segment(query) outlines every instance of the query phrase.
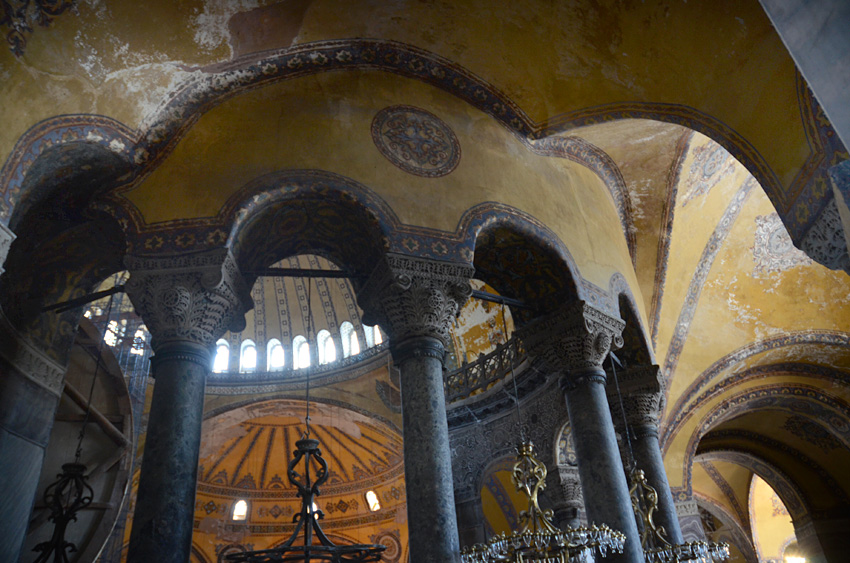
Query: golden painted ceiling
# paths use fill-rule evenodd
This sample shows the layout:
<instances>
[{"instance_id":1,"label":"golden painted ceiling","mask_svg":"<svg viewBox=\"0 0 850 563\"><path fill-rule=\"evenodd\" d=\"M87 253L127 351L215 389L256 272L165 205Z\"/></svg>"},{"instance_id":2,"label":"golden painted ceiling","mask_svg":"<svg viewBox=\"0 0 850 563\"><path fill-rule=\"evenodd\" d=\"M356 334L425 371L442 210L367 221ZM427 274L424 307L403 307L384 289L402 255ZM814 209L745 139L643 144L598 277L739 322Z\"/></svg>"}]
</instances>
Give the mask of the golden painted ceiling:
<instances>
[{"instance_id":1,"label":"golden painted ceiling","mask_svg":"<svg viewBox=\"0 0 850 563\"><path fill-rule=\"evenodd\" d=\"M824 268L798 249L829 196L822 171L847 157L757 0L705 2L489 2L484 0L411 2L293 0L278 2L148 2L142 15L133 2L83 2L26 35L20 54L0 48L0 149L4 198L0 214L7 222L20 195L45 170L72 177L73 166L57 157L55 168L38 158L69 140L100 146L127 165L92 199L146 235L138 252L191 242L166 238L170 228L207 222L212 225L233 210L235 198L258 181L307 170L365 185L392 213L394 223L416 232L457 234L468 210L491 201L520 210L546 226L567 247L581 280L607 290L613 275L620 274L633 297L668 391L661 436L672 487L716 496L716 484L704 469L710 461L736 492L723 503L734 513L733 498L743 502L734 456L754 451L797 481L813 482L803 494L813 510L830 514L850 495L848 447L850 351L848 274ZM264 502L280 493L270 488L300 423L270 403L232 423L213 418L203 454L202 488L252 493ZM416 106L438 117L455 135L461 153L451 172L439 177L414 175L391 163L375 146L370 128L380 110L397 105ZM382 426L326 406L329 417L315 427L329 455L338 456L336 487L398 470L399 437ZM499 310L467 310L455 346L470 359L498 338ZM348 287L327 283L335 305L314 308L316 329L360 316ZM265 337L277 334L279 303L249 317L248 333L257 336L260 312ZM280 299L279 282L270 282L254 294L269 303ZM330 262L297 254L291 266L329 267ZM303 314L290 308L292 332L304 324ZM369 435L388 448L364 448ZM302 297L287 280L284 295ZM339 490L339 503L357 497Z\"/></svg>"}]
</instances>

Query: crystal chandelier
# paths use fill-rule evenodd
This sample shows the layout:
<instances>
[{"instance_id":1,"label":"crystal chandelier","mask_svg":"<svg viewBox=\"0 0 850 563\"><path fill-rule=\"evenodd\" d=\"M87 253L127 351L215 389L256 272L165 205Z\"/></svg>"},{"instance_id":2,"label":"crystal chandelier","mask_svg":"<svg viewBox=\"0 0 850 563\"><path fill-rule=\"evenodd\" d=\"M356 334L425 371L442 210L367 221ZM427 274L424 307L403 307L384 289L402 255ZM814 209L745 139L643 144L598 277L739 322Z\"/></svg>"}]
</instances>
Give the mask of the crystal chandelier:
<instances>
[{"instance_id":1,"label":"crystal chandelier","mask_svg":"<svg viewBox=\"0 0 850 563\"><path fill-rule=\"evenodd\" d=\"M551 524L552 510L542 511L538 503L538 493L544 488L547 469L534 455L534 445L529 441L524 441L517 449L517 460L512 469L512 480L516 486L528 499L528 508L520 513L522 528L508 535L503 533L493 538L487 543L464 548L461 552L462 563L518 563L529 562L550 563L591 562L596 555L604 557L610 552L622 553L626 536L604 525L574 528L561 531Z\"/></svg>"},{"instance_id":2,"label":"crystal chandelier","mask_svg":"<svg viewBox=\"0 0 850 563\"><path fill-rule=\"evenodd\" d=\"M630 490L631 501L641 535L641 543L647 563L675 563L691 561L697 561L701 563L710 563L724 561L730 557L729 544L703 541L689 542L673 545L666 538L667 534L663 526L656 525L654 521L654 514L658 507L658 493L647 481L644 472L639 469L635 469L631 472L630 479L632 484Z\"/></svg>"}]
</instances>

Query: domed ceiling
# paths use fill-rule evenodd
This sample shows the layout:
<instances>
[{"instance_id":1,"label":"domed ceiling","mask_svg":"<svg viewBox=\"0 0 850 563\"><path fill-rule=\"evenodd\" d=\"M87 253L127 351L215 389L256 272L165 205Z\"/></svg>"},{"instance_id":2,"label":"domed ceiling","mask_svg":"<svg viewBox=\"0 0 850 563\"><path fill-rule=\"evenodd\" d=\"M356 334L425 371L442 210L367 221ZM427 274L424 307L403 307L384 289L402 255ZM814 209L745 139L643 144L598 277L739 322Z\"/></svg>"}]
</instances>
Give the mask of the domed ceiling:
<instances>
[{"instance_id":1,"label":"domed ceiling","mask_svg":"<svg viewBox=\"0 0 850 563\"><path fill-rule=\"evenodd\" d=\"M296 488L287 479L287 465L292 458L296 443L305 433L306 402L299 400L280 399L250 404L212 417L205 422L200 457L198 489L195 510L196 524L195 547L209 553L215 553L215 544L241 545L242 539L250 539L253 549L272 547L287 539L294 529L292 519L301 507ZM311 437L319 440L322 455L329 465L329 478L315 502L324 514L321 526L336 542L385 543L391 555L386 560L397 560L406 548L406 511L401 434L391 423L337 405L310 403ZM235 521L232 516L235 503L240 500L248 501L247 520ZM371 511L366 498L367 491L374 491L381 506Z\"/></svg>"}]
</instances>

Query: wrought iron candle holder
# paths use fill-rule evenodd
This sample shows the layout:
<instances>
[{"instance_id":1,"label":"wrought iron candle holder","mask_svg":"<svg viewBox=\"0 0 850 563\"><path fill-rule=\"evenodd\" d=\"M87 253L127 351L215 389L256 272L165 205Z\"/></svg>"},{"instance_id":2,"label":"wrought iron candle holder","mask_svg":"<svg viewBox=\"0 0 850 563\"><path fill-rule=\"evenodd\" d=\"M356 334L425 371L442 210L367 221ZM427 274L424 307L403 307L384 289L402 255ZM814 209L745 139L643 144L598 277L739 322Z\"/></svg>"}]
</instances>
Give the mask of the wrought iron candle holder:
<instances>
[{"instance_id":1,"label":"wrought iron candle holder","mask_svg":"<svg viewBox=\"0 0 850 563\"><path fill-rule=\"evenodd\" d=\"M379 561L386 546L375 544L335 545L323 531L319 522L325 515L320 509L314 509L314 498L320 494L319 487L327 481L329 475L327 462L322 458L317 439L303 438L297 442L294 457L288 464L288 479L298 490L297 494L301 499L301 511L292 518L296 525L294 532L286 542L277 548L230 554L225 557L226 561L258 563L302 562L309 563L313 561L339 563L366 563ZM315 473L315 481L311 480L311 463L317 464L318 468ZM304 459L303 475L295 470L297 464ZM300 534L303 538L303 544L295 544ZM313 542L314 536L318 539L318 543ZM303 476L303 481L298 480Z\"/></svg>"}]
</instances>

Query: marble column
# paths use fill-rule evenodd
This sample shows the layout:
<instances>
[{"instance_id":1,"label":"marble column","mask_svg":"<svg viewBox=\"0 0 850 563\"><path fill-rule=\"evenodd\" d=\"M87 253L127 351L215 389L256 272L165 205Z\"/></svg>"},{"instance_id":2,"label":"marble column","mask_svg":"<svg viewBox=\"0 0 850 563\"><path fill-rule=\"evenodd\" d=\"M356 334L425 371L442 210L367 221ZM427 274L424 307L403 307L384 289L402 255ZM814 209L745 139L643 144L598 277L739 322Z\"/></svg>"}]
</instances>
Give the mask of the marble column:
<instances>
[{"instance_id":1,"label":"marble column","mask_svg":"<svg viewBox=\"0 0 850 563\"><path fill-rule=\"evenodd\" d=\"M244 326L244 313L251 302L248 290L238 271L232 257L226 249L185 257L147 259L128 257L127 266L131 276L127 284L127 293L152 334L152 372L155 382L128 555L127 563L185 563L190 557L205 384L211 367L214 344L228 328L238 330Z\"/></svg>"},{"instance_id":2,"label":"marble column","mask_svg":"<svg viewBox=\"0 0 850 563\"><path fill-rule=\"evenodd\" d=\"M455 504L458 524L458 530L460 545L465 546L471 546L477 544L482 544L486 542L485 521L485 517L483 511L482 500L480 496L475 496L462 500L457 500Z\"/></svg>"},{"instance_id":3,"label":"marble column","mask_svg":"<svg viewBox=\"0 0 850 563\"><path fill-rule=\"evenodd\" d=\"M665 469L658 436L658 422L664 394L662 380L659 367L654 365L633 367L617 372L618 386L609 382L607 389L609 403L616 428L624 440L628 437L631 443L631 453L637 468L644 471L648 484L654 488L658 494L658 508L655 514L655 524L663 526L667 534L665 539L673 544L683 543L682 534ZM625 421L627 428L622 427Z\"/></svg>"},{"instance_id":4,"label":"marble column","mask_svg":"<svg viewBox=\"0 0 850 563\"><path fill-rule=\"evenodd\" d=\"M560 493L560 498L555 502L553 522L559 529L574 528L581 526L581 511L584 505L581 488L581 483L578 466L559 466L557 471Z\"/></svg>"},{"instance_id":5,"label":"marble column","mask_svg":"<svg viewBox=\"0 0 850 563\"><path fill-rule=\"evenodd\" d=\"M697 503L687 492L680 490L676 496L674 502L676 511L683 537L685 542L702 541L707 541Z\"/></svg>"},{"instance_id":6,"label":"marble column","mask_svg":"<svg viewBox=\"0 0 850 563\"><path fill-rule=\"evenodd\" d=\"M625 553L611 556L606 560L620 563L642 563L644 559L636 522L632 509L625 475L619 452L605 390L606 376L602 363L612 347L622 347L621 334L624 324L622 320L603 313L583 301L566 304L557 310L533 321L518 332L530 356L542 358L550 372L560 374L560 383L566 402L574 440L583 495L588 522L599 524L603 523L626 534Z\"/></svg>"},{"instance_id":7,"label":"marble column","mask_svg":"<svg viewBox=\"0 0 850 563\"><path fill-rule=\"evenodd\" d=\"M25 538L30 514L36 497L42 466L56 411L62 392L65 367L57 363L16 331L0 311L0 561L18 561ZM24 559L30 558L30 554L24 554Z\"/></svg>"},{"instance_id":8,"label":"marble column","mask_svg":"<svg viewBox=\"0 0 850 563\"><path fill-rule=\"evenodd\" d=\"M450 451L443 384L443 364L450 326L460 307L471 294L469 280L475 271L470 265L435 261L388 253L358 293L366 324L378 324L388 334L393 358L400 372L410 555L411 563L447 563L459 560L459 539L455 509Z\"/></svg>"}]
</instances>

